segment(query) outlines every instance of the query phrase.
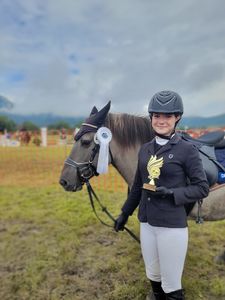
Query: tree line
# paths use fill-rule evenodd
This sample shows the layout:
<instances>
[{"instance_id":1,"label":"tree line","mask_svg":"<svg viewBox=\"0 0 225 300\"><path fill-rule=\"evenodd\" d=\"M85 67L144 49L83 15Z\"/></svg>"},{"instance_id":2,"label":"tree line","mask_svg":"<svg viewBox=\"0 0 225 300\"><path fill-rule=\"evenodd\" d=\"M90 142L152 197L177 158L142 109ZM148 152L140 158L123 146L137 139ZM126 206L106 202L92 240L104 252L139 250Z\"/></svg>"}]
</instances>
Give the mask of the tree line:
<instances>
[{"instance_id":1,"label":"tree line","mask_svg":"<svg viewBox=\"0 0 225 300\"><path fill-rule=\"evenodd\" d=\"M9 132L14 132L18 130L37 131L41 130L39 129L41 128L31 121L26 121L20 124L18 124L12 120L8 117L3 115L0 115L0 132L4 132L4 130L7 130ZM76 127L80 127L81 123L81 122L74 125L74 127L70 127L72 126L68 123L64 121L58 121L54 123L48 125L47 128L53 130L60 130L64 128L65 129L72 129Z\"/></svg>"}]
</instances>

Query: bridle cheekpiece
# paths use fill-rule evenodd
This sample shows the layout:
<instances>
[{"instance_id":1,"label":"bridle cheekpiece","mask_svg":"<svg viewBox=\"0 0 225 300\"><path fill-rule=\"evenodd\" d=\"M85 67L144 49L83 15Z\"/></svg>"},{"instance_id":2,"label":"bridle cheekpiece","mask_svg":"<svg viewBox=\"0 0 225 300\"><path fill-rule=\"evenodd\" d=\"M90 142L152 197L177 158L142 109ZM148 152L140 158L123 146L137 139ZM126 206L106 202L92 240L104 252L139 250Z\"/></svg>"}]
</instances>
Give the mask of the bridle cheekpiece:
<instances>
[{"instance_id":1,"label":"bridle cheekpiece","mask_svg":"<svg viewBox=\"0 0 225 300\"><path fill-rule=\"evenodd\" d=\"M106 167L98 164L97 169L96 168L93 163L94 160L98 152L100 160L104 160L104 156L106 156L105 160L108 166L108 154L109 152L112 157L109 147L109 143L111 140L112 136L111 132L108 128L104 127L102 127L98 128L97 126L87 123L82 123L82 125L95 129L91 131L96 131L94 138L94 141L95 145L91 152L91 153L90 157L88 161L80 162L78 162L69 157L65 160L65 164L77 169L78 174L80 178L82 184L83 184L88 181L91 177L100 175L98 174L101 173L105 173L107 172ZM77 142L83 134L79 137L79 139L75 139ZM106 143L108 145L108 149L106 145ZM105 163L104 161L103 164Z\"/></svg>"}]
</instances>

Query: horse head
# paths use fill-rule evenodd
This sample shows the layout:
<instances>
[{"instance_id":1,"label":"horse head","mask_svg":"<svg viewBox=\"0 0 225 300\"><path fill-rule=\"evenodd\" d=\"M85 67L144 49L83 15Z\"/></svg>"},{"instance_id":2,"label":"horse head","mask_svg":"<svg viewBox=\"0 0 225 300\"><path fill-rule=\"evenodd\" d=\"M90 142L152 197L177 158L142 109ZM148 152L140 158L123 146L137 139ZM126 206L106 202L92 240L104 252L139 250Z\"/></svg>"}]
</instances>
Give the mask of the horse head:
<instances>
[{"instance_id":1,"label":"horse head","mask_svg":"<svg viewBox=\"0 0 225 300\"><path fill-rule=\"evenodd\" d=\"M99 145L96 141L95 135L98 130L104 123L110 108L111 102L107 102L109 103L99 111L98 111L96 107L94 106L88 118L84 122L74 138L75 142L69 156L65 161L64 166L62 170L59 183L63 186L66 191L77 191L82 189L82 185L86 182L85 181L98 174L96 170L97 166L99 151ZM111 162L109 156L109 163Z\"/></svg>"}]
</instances>

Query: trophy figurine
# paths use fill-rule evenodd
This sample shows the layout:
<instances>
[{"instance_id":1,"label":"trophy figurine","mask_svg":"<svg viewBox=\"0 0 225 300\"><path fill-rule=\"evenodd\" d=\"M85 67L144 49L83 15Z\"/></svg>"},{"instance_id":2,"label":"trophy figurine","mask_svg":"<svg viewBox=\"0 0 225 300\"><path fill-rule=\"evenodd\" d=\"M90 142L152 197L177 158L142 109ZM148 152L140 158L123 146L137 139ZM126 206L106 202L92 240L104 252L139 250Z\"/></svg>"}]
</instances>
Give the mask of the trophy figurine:
<instances>
[{"instance_id":1,"label":"trophy figurine","mask_svg":"<svg viewBox=\"0 0 225 300\"><path fill-rule=\"evenodd\" d=\"M150 181L149 183L144 183L143 188L151 191L155 191L156 189L155 181L154 180L159 178L160 174L160 168L162 167L163 163L163 157L162 157L159 159L157 159L156 155L152 155L147 165L147 169L149 174L148 179L149 177Z\"/></svg>"}]
</instances>

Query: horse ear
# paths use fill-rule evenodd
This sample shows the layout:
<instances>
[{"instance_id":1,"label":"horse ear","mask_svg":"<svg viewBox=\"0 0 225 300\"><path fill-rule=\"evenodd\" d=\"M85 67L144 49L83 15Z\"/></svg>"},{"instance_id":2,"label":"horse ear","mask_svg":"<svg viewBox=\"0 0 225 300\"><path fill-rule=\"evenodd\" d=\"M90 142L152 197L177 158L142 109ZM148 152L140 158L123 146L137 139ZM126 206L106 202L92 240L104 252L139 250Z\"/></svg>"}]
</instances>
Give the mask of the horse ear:
<instances>
[{"instance_id":1,"label":"horse ear","mask_svg":"<svg viewBox=\"0 0 225 300\"><path fill-rule=\"evenodd\" d=\"M98 115L103 116L105 116L105 118L110 109L111 105L111 101L109 101L98 113Z\"/></svg>"},{"instance_id":2,"label":"horse ear","mask_svg":"<svg viewBox=\"0 0 225 300\"><path fill-rule=\"evenodd\" d=\"M91 114L90 112L90 116L95 114L99 111L98 110L95 105L92 109Z\"/></svg>"},{"instance_id":3,"label":"horse ear","mask_svg":"<svg viewBox=\"0 0 225 300\"><path fill-rule=\"evenodd\" d=\"M85 121L87 123L97 126L98 128L102 126L102 124L104 124L106 118L109 111L111 105L111 101L109 101L99 112L96 107L93 107L92 111L90 115Z\"/></svg>"}]
</instances>

